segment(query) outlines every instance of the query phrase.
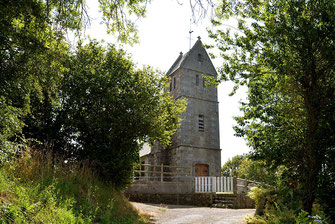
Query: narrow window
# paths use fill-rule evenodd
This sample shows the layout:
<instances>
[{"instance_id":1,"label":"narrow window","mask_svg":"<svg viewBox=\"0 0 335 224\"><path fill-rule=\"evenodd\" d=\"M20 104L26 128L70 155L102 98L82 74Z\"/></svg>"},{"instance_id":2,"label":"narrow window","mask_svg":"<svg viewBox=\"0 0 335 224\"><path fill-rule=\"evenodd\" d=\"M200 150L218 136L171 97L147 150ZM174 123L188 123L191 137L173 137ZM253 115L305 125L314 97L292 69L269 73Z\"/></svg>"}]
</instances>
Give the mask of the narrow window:
<instances>
[{"instance_id":1,"label":"narrow window","mask_svg":"<svg viewBox=\"0 0 335 224\"><path fill-rule=\"evenodd\" d=\"M172 90L172 81L170 81L169 89L171 93Z\"/></svg>"},{"instance_id":2,"label":"narrow window","mask_svg":"<svg viewBox=\"0 0 335 224\"><path fill-rule=\"evenodd\" d=\"M196 85L199 86L199 75L197 73L196 78Z\"/></svg>"},{"instance_id":3,"label":"narrow window","mask_svg":"<svg viewBox=\"0 0 335 224\"><path fill-rule=\"evenodd\" d=\"M174 76L173 81L173 87L175 90L176 86L176 78Z\"/></svg>"},{"instance_id":4,"label":"narrow window","mask_svg":"<svg viewBox=\"0 0 335 224\"><path fill-rule=\"evenodd\" d=\"M198 122L198 130L203 132L204 130L204 115L199 115Z\"/></svg>"},{"instance_id":5,"label":"narrow window","mask_svg":"<svg viewBox=\"0 0 335 224\"><path fill-rule=\"evenodd\" d=\"M198 54L198 60L199 62L203 62L203 59L201 54Z\"/></svg>"},{"instance_id":6,"label":"narrow window","mask_svg":"<svg viewBox=\"0 0 335 224\"><path fill-rule=\"evenodd\" d=\"M206 82L205 78L202 79L203 83L203 87L206 87Z\"/></svg>"}]
</instances>

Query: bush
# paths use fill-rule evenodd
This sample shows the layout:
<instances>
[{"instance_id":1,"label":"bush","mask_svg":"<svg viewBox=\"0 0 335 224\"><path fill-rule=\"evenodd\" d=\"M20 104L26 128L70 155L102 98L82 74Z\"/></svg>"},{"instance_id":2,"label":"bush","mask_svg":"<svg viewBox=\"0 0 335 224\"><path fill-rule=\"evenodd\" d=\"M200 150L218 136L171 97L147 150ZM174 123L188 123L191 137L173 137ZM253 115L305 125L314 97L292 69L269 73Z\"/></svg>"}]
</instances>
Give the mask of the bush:
<instances>
[{"instance_id":1,"label":"bush","mask_svg":"<svg viewBox=\"0 0 335 224\"><path fill-rule=\"evenodd\" d=\"M256 211L254 216L247 216L245 219L247 223L252 224L260 224L264 223L269 224L290 224L294 223L301 224L326 223L324 216L324 214L321 210L320 206L315 202L313 213L314 216L309 215L309 214L301 209L301 205L298 192L292 189L283 187L282 188L266 187L268 188L258 187L253 187L249 193L250 197L255 200L256 204Z\"/></svg>"},{"instance_id":2,"label":"bush","mask_svg":"<svg viewBox=\"0 0 335 224\"><path fill-rule=\"evenodd\" d=\"M144 215L139 215L137 210L129 203L122 193L116 190L112 187L98 180L86 164L64 163L47 153L26 152L23 156L16 161L13 166L5 166L0 169L0 223L146 223L147 219Z\"/></svg>"}]
</instances>

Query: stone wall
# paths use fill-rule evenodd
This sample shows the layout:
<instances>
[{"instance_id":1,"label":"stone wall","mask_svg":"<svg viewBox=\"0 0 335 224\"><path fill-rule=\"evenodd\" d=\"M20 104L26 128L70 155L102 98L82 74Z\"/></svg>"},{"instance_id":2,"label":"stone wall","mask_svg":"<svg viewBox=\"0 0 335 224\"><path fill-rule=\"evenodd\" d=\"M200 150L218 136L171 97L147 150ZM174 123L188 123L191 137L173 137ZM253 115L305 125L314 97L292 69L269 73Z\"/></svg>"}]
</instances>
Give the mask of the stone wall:
<instances>
[{"instance_id":1,"label":"stone wall","mask_svg":"<svg viewBox=\"0 0 335 224\"><path fill-rule=\"evenodd\" d=\"M149 203L162 204L160 203L168 204L183 205L204 206L208 206L208 207L212 205L213 195L213 193L199 193L171 194L161 194L139 193L132 193L126 192L125 194L127 198L131 201Z\"/></svg>"},{"instance_id":2,"label":"stone wall","mask_svg":"<svg viewBox=\"0 0 335 224\"><path fill-rule=\"evenodd\" d=\"M157 181L153 182L147 181L142 181L144 182L137 181L136 183L126 189L126 193L134 193L155 194L181 194L190 193L194 192L193 188L193 184L189 181L176 183L177 182L163 182Z\"/></svg>"},{"instance_id":3,"label":"stone wall","mask_svg":"<svg viewBox=\"0 0 335 224\"><path fill-rule=\"evenodd\" d=\"M195 164L208 164L209 166L208 175L211 176L220 176L221 169L220 164L221 166L221 151L217 149L203 148L192 146L194 147L186 146L179 146L174 149L171 153L171 159L172 163L171 165L180 165L188 167L192 166L193 168L192 172L194 175L195 171ZM175 180L181 181L182 177L180 177Z\"/></svg>"},{"instance_id":4,"label":"stone wall","mask_svg":"<svg viewBox=\"0 0 335 224\"><path fill-rule=\"evenodd\" d=\"M236 200L234 206L234 208L238 209L251 208L255 208L255 201L249 197L244 194L236 194Z\"/></svg>"},{"instance_id":5,"label":"stone wall","mask_svg":"<svg viewBox=\"0 0 335 224\"><path fill-rule=\"evenodd\" d=\"M173 193L167 194L169 193L161 194L157 193L153 194L152 193L130 192L124 192L129 201L139 202L146 203L163 204L186 205L200 206L211 207L213 204L213 200L215 197L215 193L185 193L181 194ZM233 205L233 209L238 209L255 208L255 201L243 194L235 194L235 201Z\"/></svg>"}]
</instances>

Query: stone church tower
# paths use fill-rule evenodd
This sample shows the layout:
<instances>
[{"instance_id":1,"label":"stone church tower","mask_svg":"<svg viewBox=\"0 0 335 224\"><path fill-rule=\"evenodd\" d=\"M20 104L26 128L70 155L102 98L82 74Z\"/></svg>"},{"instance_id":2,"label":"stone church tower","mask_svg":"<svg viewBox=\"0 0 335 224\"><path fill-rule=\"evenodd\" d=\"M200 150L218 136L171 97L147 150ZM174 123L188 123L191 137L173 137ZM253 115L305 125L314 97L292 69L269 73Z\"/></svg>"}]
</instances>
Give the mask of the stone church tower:
<instances>
[{"instance_id":1,"label":"stone church tower","mask_svg":"<svg viewBox=\"0 0 335 224\"><path fill-rule=\"evenodd\" d=\"M177 59L168 71L167 75L170 79L170 91L175 99L187 99L187 107L186 111L182 116L183 120L180 127L172 138L172 145L166 149L162 149L157 142L152 148L151 153L152 163L179 166L186 166L193 167L193 175L198 176L220 176L221 168L221 152L219 138L219 121L218 106L217 87L206 87L204 75L211 76L216 78L217 74L215 69L206 51L203 47L199 36L198 39L188 53L184 54L181 53Z\"/></svg>"}]
</instances>

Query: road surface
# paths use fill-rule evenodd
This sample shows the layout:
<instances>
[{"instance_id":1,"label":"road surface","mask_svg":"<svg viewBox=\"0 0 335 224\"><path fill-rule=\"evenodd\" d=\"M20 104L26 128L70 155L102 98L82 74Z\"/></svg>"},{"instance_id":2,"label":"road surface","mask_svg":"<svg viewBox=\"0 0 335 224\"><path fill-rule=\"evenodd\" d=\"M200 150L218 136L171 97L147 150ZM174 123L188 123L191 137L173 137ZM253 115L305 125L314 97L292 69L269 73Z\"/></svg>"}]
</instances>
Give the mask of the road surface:
<instances>
[{"instance_id":1,"label":"road surface","mask_svg":"<svg viewBox=\"0 0 335 224\"><path fill-rule=\"evenodd\" d=\"M223 209L219 208L199 207L190 206L172 205L147 204L143 203L131 202L137 209L151 215L151 220L153 223L174 224L238 224L245 223L243 220L246 215L251 215L255 213L255 209Z\"/></svg>"}]
</instances>

